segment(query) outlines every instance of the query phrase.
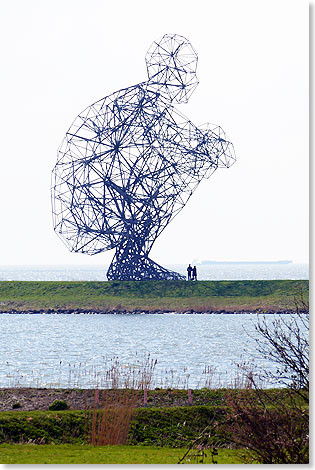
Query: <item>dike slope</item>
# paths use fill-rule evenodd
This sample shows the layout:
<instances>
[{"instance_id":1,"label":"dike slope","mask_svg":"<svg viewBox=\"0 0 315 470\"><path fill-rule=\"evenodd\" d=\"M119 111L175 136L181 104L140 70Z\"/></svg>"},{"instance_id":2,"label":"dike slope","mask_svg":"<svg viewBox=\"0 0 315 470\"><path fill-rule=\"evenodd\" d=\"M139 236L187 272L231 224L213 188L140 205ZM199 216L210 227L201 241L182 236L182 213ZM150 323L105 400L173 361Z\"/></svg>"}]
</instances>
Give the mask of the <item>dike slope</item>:
<instances>
[{"instance_id":1,"label":"dike slope","mask_svg":"<svg viewBox=\"0 0 315 470\"><path fill-rule=\"evenodd\" d=\"M170 312L179 313L290 313L296 311L297 306L301 307L301 300L308 302L309 288L309 280L241 280L239 281L110 281L99 282L95 281L81 282L45 281L0 281L0 313L53 313L68 314L72 313L127 314L157 314Z\"/></svg>"}]
</instances>

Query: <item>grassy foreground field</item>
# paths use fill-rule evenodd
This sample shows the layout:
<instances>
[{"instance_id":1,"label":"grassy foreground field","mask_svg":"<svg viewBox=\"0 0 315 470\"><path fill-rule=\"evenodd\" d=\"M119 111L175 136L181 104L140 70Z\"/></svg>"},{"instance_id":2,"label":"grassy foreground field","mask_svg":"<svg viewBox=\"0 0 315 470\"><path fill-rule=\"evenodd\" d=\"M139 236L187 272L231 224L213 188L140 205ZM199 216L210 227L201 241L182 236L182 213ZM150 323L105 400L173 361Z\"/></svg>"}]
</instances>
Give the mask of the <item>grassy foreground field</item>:
<instances>
[{"instance_id":1,"label":"grassy foreground field","mask_svg":"<svg viewBox=\"0 0 315 470\"><path fill-rule=\"evenodd\" d=\"M161 311L165 310L183 312L191 310L199 312L222 310L228 311L253 310L257 309L269 311L283 311L295 308L294 297L303 292L304 298L308 297L309 282L305 280L250 280L246 281L199 281L195 282L177 281L112 281L96 282L30 281L0 281L0 312L38 310L48 310L59 311L63 309L70 310L84 309L90 311L99 311L105 313L109 311Z\"/></svg>"},{"instance_id":2,"label":"grassy foreground field","mask_svg":"<svg viewBox=\"0 0 315 470\"><path fill-rule=\"evenodd\" d=\"M306 463L308 448L306 440L308 435L308 392L302 397L293 397L289 389L273 389L262 391L266 407L256 400L258 396L255 390L220 389L220 390L199 390L195 400L203 396L209 400L208 405L175 406L171 404L153 407L138 407L134 402L129 406L114 407L113 404L122 403L118 399L121 394L118 389L113 391L118 394L117 400L110 400L111 408L99 407L71 410L20 411L11 405L11 411L0 413L0 464L175 464L186 455L186 449L194 445L184 463L199 463L192 454L200 453L201 448L205 449L206 458L202 463L212 464L211 449L216 448L219 454L213 458L220 464L257 463ZM255 439L248 444L246 431L246 439L240 439L239 412L235 415L234 401L247 409L249 418L254 417L250 432L257 433L263 445L258 450L267 448L267 455L260 453L255 446ZM158 390L170 402L174 391L176 396L184 390ZM297 450L304 459L295 460ZM276 459L279 455L279 448L282 457L286 454L286 459ZM286 451L291 452L292 459L287 459ZM123 427L127 419L128 428ZM244 449L252 449L250 454ZM11 397L15 399L14 389ZM271 451L273 460L269 461ZM113 392L106 390L106 394Z\"/></svg>"},{"instance_id":3,"label":"grassy foreground field","mask_svg":"<svg viewBox=\"0 0 315 470\"><path fill-rule=\"evenodd\" d=\"M176 464L185 453L185 449L162 448L154 447L112 446L74 445L66 444L56 445L6 444L0 444L0 464ZM241 450L219 449L216 458L217 464L237 464L242 463L240 456L244 452ZM204 462L206 464L211 463L210 451ZM185 462L195 464L195 459L190 462Z\"/></svg>"}]
</instances>

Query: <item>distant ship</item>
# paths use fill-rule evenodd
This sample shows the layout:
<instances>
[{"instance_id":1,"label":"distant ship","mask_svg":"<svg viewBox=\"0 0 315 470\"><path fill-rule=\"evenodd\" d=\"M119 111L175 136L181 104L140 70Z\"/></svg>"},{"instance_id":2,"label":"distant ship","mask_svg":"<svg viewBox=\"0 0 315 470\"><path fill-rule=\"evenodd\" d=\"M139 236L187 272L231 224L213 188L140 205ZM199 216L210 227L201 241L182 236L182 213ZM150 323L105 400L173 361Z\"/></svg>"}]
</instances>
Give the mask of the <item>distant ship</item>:
<instances>
[{"instance_id":1,"label":"distant ship","mask_svg":"<svg viewBox=\"0 0 315 470\"><path fill-rule=\"evenodd\" d=\"M198 263L202 265L219 264L282 264L288 264L292 263L292 260L288 260L268 261L218 261L208 260L204 260L200 263Z\"/></svg>"}]
</instances>

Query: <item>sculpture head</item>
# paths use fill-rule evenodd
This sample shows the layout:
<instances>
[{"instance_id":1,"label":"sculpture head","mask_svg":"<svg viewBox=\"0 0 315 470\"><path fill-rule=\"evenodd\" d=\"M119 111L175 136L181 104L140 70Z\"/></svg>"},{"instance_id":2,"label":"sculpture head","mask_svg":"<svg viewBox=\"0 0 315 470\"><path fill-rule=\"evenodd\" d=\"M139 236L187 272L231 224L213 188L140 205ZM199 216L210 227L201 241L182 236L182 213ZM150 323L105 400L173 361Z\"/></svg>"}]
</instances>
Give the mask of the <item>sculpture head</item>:
<instances>
[{"instance_id":1,"label":"sculpture head","mask_svg":"<svg viewBox=\"0 0 315 470\"><path fill-rule=\"evenodd\" d=\"M189 98L199 83L196 75L197 61L198 60L196 52L188 40L182 36L174 34L165 34L160 41L154 42L148 51L145 58L148 72L149 83L155 86L161 94L168 98L167 99L178 103L187 102Z\"/></svg>"}]
</instances>

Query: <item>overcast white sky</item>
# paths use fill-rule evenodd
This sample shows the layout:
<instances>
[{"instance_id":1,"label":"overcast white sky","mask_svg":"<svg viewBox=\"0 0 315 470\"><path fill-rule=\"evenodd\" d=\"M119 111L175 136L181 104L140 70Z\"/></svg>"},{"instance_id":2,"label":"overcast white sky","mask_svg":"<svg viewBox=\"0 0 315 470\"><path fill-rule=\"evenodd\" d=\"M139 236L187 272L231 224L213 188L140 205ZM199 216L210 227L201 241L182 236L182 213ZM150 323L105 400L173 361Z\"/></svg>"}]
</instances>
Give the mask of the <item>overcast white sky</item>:
<instances>
[{"instance_id":1,"label":"overcast white sky","mask_svg":"<svg viewBox=\"0 0 315 470\"><path fill-rule=\"evenodd\" d=\"M206 122L220 124L234 144L237 161L231 169L219 169L207 180L202 181L187 205L158 238L151 253L151 258L160 263L187 263L195 259L234 260L267 260L290 259L297 262L307 262L308 255L308 2L301 0L162 0L158 2L119 0L12 0L0 2L1 80L1 159L0 182L1 225L0 236L0 264L108 264L114 253L108 252L93 256L70 253L53 231L50 198L51 171L56 161L56 151L65 133L78 113L97 100L122 88L147 79L144 55L152 42L166 33L177 33L189 39L198 53L199 60L197 73L200 83L188 104L177 105L179 110L197 125Z\"/></svg>"}]
</instances>

